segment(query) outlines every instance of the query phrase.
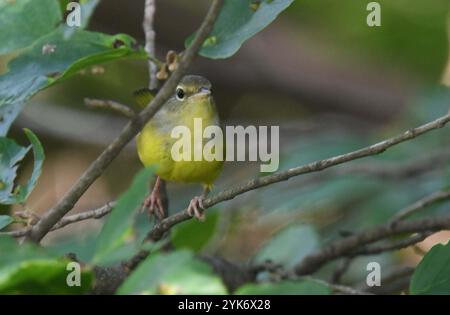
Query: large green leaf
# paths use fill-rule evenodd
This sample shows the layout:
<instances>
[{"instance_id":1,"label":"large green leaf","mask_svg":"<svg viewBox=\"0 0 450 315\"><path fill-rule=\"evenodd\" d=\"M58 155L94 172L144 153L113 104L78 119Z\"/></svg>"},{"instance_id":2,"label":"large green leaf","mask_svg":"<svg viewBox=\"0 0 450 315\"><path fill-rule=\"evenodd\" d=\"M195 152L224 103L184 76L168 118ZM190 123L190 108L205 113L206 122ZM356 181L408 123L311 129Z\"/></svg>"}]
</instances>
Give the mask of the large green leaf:
<instances>
[{"instance_id":1,"label":"large green leaf","mask_svg":"<svg viewBox=\"0 0 450 315\"><path fill-rule=\"evenodd\" d=\"M219 217L219 213L216 211L208 211L208 214L206 218L206 221L200 224L194 220L190 220L176 226L172 230L171 237L172 243L176 248L181 249L189 249L193 251L198 251L202 249L211 239L215 233L217 224Z\"/></svg>"},{"instance_id":2,"label":"large green leaf","mask_svg":"<svg viewBox=\"0 0 450 315\"><path fill-rule=\"evenodd\" d=\"M0 55L11 52L15 50L27 47L34 43L38 39L53 32L59 23L64 27L66 36L73 34L77 29L86 27L92 15L100 0L82 0L78 1L81 9L81 23L80 27L70 27L65 24L63 18L68 12L67 7L68 3L74 1L64 0L43 0L39 1L29 0L0 0L0 29L9 31L0 33L0 41L2 44L0 47Z\"/></svg>"},{"instance_id":3,"label":"large green leaf","mask_svg":"<svg viewBox=\"0 0 450 315\"><path fill-rule=\"evenodd\" d=\"M6 0L0 0L0 34L0 54L2 54L31 45L36 39L44 36L52 32L61 20L62 16L58 2L54 0L42 0L38 1L32 0L18 0L14 1Z\"/></svg>"},{"instance_id":4,"label":"large green leaf","mask_svg":"<svg viewBox=\"0 0 450 315\"><path fill-rule=\"evenodd\" d=\"M328 295L331 293L329 288L322 284L316 282L312 280L306 280L304 281L295 282L293 281L286 281L278 283L247 284L239 288L235 293L237 295Z\"/></svg>"},{"instance_id":5,"label":"large green leaf","mask_svg":"<svg viewBox=\"0 0 450 315\"><path fill-rule=\"evenodd\" d=\"M145 53L141 50L134 50L134 41L131 37L121 34L113 36L80 30L73 34L70 39L66 39L61 28L38 40L21 55L9 63L9 71L4 75L0 77L0 119L0 135L5 135L27 100L36 93L41 90L65 79L75 74L81 69L92 65L127 57L144 57ZM42 53L45 45L54 45L55 49L54 53Z\"/></svg>"},{"instance_id":6,"label":"large green leaf","mask_svg":"<svg viewBox=\"0 0 450 315\"><path fill-rule=\"evenodd\" d=\"M44 157L44 153L43 148L36 135L31 130L25 129L25 133L32 145L26 148L25 148L18 145L11 139L0 137L0 204L12 204L25 202L28 197L34 188L41 173ZM23 159L30 148L33 148L34 160L34 167L30 180L23 186L13 184L17 175L18 163Z\"/></svg>"},{"instance_id":7,"label":"large green leaf","mask_svg":"<svg viewBox=\"0 0 450 315\"><path fill-rule=\"evenodd\" d=\"M139 266L127 279L118 290L118 294L223 294L227 293L225 287L218 276L214 275L210 266L203 262L196 259L191 252L183 250L174 252L169 254L161 254L151 255L143 262Z\"/></svg>"},{"instance_id":8,"label":"large green leaf","mask_svg":"<svg viewBox=\"0 0 450 315\"><path fill-rule=\"evenodd\" d=\"M228 58L237 52L243 43L262 30L272 22L284 10L294 1L292 0L263 0L259 1L249 0L225 0L224 5L210 35L205 41L199 54L205 57L216 59L223 58ZM186 40L186 47L192 42L193 35Z\"/></svg>"},{"instance_id":9,"label":"large green leaf","mask_svg":"<svg viewBox=\"0 0 450 315\"><path fill-rule=\"evenodd\" d=\"M16 241L9 237L4 236L0 236L0 270L0 294L78 294L86 292L91 289L93 280L93 274L90 269L82 268L80 276L80 286L68 286L66 281L71 271L67 269L68 260L59 258L50 254L40 247L30 244L19 245Z\"/></svg>"},{"instance_id":10,"label":"large green leaf","mask_svg":"<svg viewBox=\"0 0 450 315\"><path fill-rule=\"evenodd\" d=\"M33 260L28 260L6 268L0 269L0 294L80 294L86 292L91 289L93 278L93 273L86 269L82 269L80 275L80 286L71 286L67 285L67 277L70 272L66 270L69 261L65 260L45 259L37 259Z\"/></svg>"},{"instance_id":11,"label":"large green leaf","mask_svg":"<svg viewBox=\"0 0 450 315\"><path fill-rule=\"evenodd\" d=\"M271 260L277 263L283 264L286 267L292 267L318 246L318 237L316 232L312 227L300 225L302 226L291 226L276 235L264 245L264 246L257 254L255 258L256 262L262 263L267 260Z\"/></svg>"},{"instance_id":12,"label":"large green leaf","mask_svg":"<svg viewBox=\"0 0 450 315\"><path fill-rule=\"evenodd\" d=\"M137 233L133 226L133 220L139 207L143 202L147 194L150 180L154 173L153 168L149 168L143 170L137 174L127 192L118 199L117 204L107 219L98 238L95 254L93 259L93 263L103 265L107 265L124 259L136 253L140 245L140 241L136 237Z\"/></svg>"},{"instance_id":13,"label":"large green leaf","mask_svg":"<svg viewBox=\"0 0 450 315\"><path fill-rule=\"evenodd\" d=\"M434 246L423 258L417 267L414 273L411 281L410 290L410 294L450 294L450 242L445 245L439 244Z\"/></svg>"},{"instance_id":14,"label":"large green leaf","mask_svg":"<svg viewBox=\"0 0 450 315\"><path fill-rule=\"evenodd\" d=\"M99 0L86 0L81 2L82 27L68 27L63 21L60 7L56 0L35 1L31 0L12 1L2 0L1 4L5 10L0 16L0 29L8 29L0 35L4 52L10 52L5 56L0 56L0 71L5 68L4 64L9 61L8 65L0 77L0 136L6 135L12 123L22 109L26 101L37 92L77 73L81 68L122 58L146 58L145 50L134 47L135 40L128 36L121 34L112 36L83 30ZM3 47L5 42L10 44ZM62 1L61 6L65 7Z\"/></svg>"}]
</instances>

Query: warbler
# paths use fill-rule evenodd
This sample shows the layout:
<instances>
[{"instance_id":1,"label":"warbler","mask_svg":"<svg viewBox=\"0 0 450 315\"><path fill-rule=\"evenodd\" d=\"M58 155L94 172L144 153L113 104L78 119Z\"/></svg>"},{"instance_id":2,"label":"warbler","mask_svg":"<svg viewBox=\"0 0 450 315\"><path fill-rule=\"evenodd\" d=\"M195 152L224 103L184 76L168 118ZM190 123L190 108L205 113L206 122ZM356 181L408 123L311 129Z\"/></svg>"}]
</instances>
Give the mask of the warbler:
<instances>
[{"instance_id":1,"label":"warbler","mask_svg":"<svg viewBox=\"0 0 450 315\"><path fill-rule=\"evenodd\" d=\"M160 191L161 179L170 181L186 183L198 183L203 185L203 192L201 196L196 196L190 201L187 212L200 220L204 220L203 201L209 192L213 183L222 171L223 159L208 161L203 158L199 161L194 159L195 150L202 150L206 140L202 139L200 145L194 142L194 119L202 119L201 135L207 126L220 126L220 121L217 109L212 95L211 84L209 80L201 76L195 75L186 75L180 82L176 88L174 94L145 126L137 138L137 153L144 166L156 165L156 181L150 196L145 200L144 207L152 214L162 218L165 212L162 202ZM190 159L179 160L172 157L172 149L177 139L172 136L172 130L180 126L184 126L189 129L191 136L191 145ZM136 93L137 99L144 103L149 92L148 90L141 90ZM225 148L221 147L219 149L223 152Z\"/></svg>"}]
</instances>

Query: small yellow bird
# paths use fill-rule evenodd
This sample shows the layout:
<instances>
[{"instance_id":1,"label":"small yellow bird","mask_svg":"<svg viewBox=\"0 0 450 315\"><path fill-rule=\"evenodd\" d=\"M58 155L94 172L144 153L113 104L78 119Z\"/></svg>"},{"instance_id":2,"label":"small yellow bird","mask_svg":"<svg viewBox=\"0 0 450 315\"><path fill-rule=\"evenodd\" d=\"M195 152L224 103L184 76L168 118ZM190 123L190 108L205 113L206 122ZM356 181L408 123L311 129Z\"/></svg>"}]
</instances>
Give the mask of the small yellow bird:
<instances>
[{"instance_id":1,"label":"small yellow bird","mask_svg":"<svg viewBox=\"0 0 450 315\"><path fill-rule=\"evenodd\" d=\"M157 178L152 192L144 204L150 214L155 214L161 218L165 215L161 199L160 190L160 179L185 183L199 183L203 185L203 194L192 199L188 207L188 213L200 220L204 220L203 207L203 200L209 192L212 185L222 170L223 162L218 160L208 161L204 160L194 161L194 152L198 149L202 150L207 139L202 138L200 147L194 143L194 119L198 118L202 119L201 135L207 126L220 126L219 116L211 92L211 83L205 77L194 75L187 75L180 82L176 89L175 93L147 124L137 138L137 152L142 163L146 166L155 165ZM191 159L178 161L174 160L172 156L172 148L177 139L171 136L172 130L179 126L185 126L190 130L191 140Z\"/></svg>"}]
</instances>

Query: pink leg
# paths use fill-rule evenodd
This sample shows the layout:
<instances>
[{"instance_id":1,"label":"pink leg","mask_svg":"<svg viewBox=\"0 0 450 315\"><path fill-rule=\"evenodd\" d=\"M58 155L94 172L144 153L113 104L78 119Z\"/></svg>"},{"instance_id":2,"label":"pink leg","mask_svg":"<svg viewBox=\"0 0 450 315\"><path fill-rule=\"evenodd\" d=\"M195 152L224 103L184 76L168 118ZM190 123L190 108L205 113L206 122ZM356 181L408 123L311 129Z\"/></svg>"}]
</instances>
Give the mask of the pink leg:
<instances>
[{"instance_id":1,"label":"pink leg","mask_svg":"<svg viewBox=\"0 0 450 315\"><path fill-rule=\"evenodd\" d=\"M189 215L194 217L200 221L204 221L205 219L205 215L203 211L204 209L203 201L207 196L209 192L209 188L206 186L203 191L202 195L200 196L195 196L190 202L187 211Z\"/></svg>"},{"instance_id":2,"label":"pink leg","mask_svg":"<svg viewBox=\"0 0 450 315\"><path fill-rule=\"evenodd\" d=\"M165 217L165 213L160 192L161 180L159 176L157 176L154 187L151 193L144 202L144 209L147 209L149 216L156 215L159 219L163 219Z\"/></svg>"}]
</instances>

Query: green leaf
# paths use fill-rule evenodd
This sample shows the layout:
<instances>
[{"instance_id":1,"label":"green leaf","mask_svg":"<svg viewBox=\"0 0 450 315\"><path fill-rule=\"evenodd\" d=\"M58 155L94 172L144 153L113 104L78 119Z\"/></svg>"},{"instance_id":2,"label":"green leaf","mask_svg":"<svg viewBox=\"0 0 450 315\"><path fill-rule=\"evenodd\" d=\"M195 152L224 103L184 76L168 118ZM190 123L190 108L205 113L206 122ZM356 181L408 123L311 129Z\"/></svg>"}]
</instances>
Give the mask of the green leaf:
<instances>
[{"instance_id":1,"label":"green leaf","mask_svg":"<svg viewBox=\"0 0 450 315\"><path fill-rule=\"evenodd\" d=\"M0 136L6 135L12 123L23 108L26 101L37 92L76 74L81 68L122 58L146 58L145 50L134 48L135 40L128 36L120 34L113 36L83 30L99 1L95 0L81 0L81 27L69 27L62 19L66 11L67 1L46 0L42 1L24 0L11 1L5 0L0 0L0 8L2 12L0 22L0 28L9 30L0 34L1 45L0 52L0 105ZM9 53L2 57L1 53ZM9 61L7 67L4 65Z\"/></svg>"},{"instance_id":2,"label":"green leaf","mask_svg":"<svg viewBox=\"0 0 450 315\"><path fill-rule=\"evenodd\" d=\"M63 30L60 28L36 41L33 45L29 47L19 56L8 64L10 70L0 78L0 136L5 135L14 120L22 109L26 101L37 92L76 74L81 69L93 65L123 58L144 58L146 54L142 49L135 50L134 45L135 41L129 36L122 34L112 36L81 30L76 32L69 38L65 38ZM42 53L50 45L54 48L54 52Z\"/></svg>"},{"instance_id":3,"label":"green leaf","mask_svg":"<svg viewBox=\"0 0 450 315\"><path fill-rule=\"evenodd\" d=\"M315 249L318 245L318 237L316 231L310 226L300 225L302 226L292 226L283 230L266 243L264 247L259 251L255 257L255 262L262 263L267 260L271 260L277 263L283 264L286 267L292 267L303 259L307 255Z\"/></svg>"},{"instance_id":4,"label":"green leaf","mask_svg":"<svg viewBox=\"0 0 450 315\"><path fill-rule=\"evenodd\" d=\"M0 13L1 11L0 26L0 54L6 53L29 46L38 38L45 36L53 31L62 18L57 1L53 0L43 0L39 1L31 0L18 0L14 1L4 0L0 0Z\"/></svg>"},{"instance_id":5,"label":"green leaf","mask_svg":"<svg viewBox=\"0 0 450 315\"><path fill-rule=\"evenodd\" d=\"M25 148L18 145L12 140L7 138L0 137L0 204L8 204L15 203L15 198L13 194L14 180L16 179L18 166L17 163L21 161L25 156L28 151L29 151L30 147Z\"/></svg>"},{"instance_id":6,"label":"green leaf","mask_svg":"<svg viewBox=\"0 0 450 315\"><path fill-rule=\"evenodd\" d=\"M417 267L414 273L411 281L410 290L410 294L450 294L450 242L445 245L439 244L435 245L423 258Z\"/></svg>"},{"instance_id":7,"label":"green leaf","mask_svg":"<svg viewBox=\"0 0 450 315\"><path fill-rule=\"evenodd\" d=\"M66 270L69 261L65 260L45 259L36 259L34 260L28 260L7 268L0 269L0 294L80 294L90 290L93 282L93 273L87 269L81 270L80 277L80 286L69 286L66 281L67 277L71 271Z\"/></svg>"},{"instance_id":8,"label":"green leaf","mask_svg":"<svg viewBox=\"0 0 450 315\"><path fill-rule=\"evenodd\" d=\"M218 276L214 275L209 265L196 259L191 252L183 250L170 253L171 254L161 254L151 255L143 262L139 266L127 279L118 290L118 294L216 294L226 294L226 289Z\"/></svg>"},{"instance_id":9,"label":"green leaf","mask_svg":"<svg viewBox=\"0 0 450 315\"><path fill-rule=\"evenodd\" d=\"M202 48L199 53L202 56L214 59L228 58L236 53L243 43L262 30L275 20L277 16L291 4L294 0L263 0L259 1L249 0L226 0L212 31L210 35L205 41ZM186 41L185 46L189 46L195 36L191 35Z\"/></svg>"},{"instance_id":10,"label":"green leaf","mask_svg":"<svg viewBox=\"0 0 450 315\"><path fill-rule=\"evenodd\" d=\"M55 257L41 248L33 244L29 243L25 243L19 246L16 240L11 237L3 235L0 235L0 253L10 253L7 255L0 255L0 269L7 267L10 265L14 265L22 261L33 259L44 259L53 258Z\"/></svg>"},{"instance_id":11,"label":"green leaf","mask_svg":"<svg viewBox=\"0 0 450 315\"><path fill-rule=\"evenodd\" d=\"M308 280L304 281L295 282L291 281L286 281L278 283L249 284L243 286L237 289L235 293L237 295L327 295L331 294L330 289L324 285L316 282L312 280Z\"/></svg>"},{"instance_id":12,"label":"green leaf","mask_svg":"<svg viewBox=\"0 0 450 315\"><path fill-rule=\"evenodd\" d=\"M206 221L200 224L193 220L188 221L178 225L172 229L171 236L172 244L178 249L189 249L193 251L199 251L208 243L215 233L219 217L219 213L216 211L208 211L208 215L206 217Z\"/></svg>"},{"instance_id":13,"label":"green leaf","mask_svg":"<svg viewBox=\"0 0 450 315\"><path fill-rule=\"evenodd\" d=\"M13 222L14 222L13 218L11 216L5 215L0 215L0 230L7 226Z\"/></svg>"},{"instance_id":14,"label":"green leaf","mask_svg":"<svg viewBox=\"0 0 450 315\"><path fill-rule=\"evenodd\" d=\"M0 253L8 253L0 256L0 294L79 294L87 292L91 289L94 275L91 269L82 269L80 274L81 286L68 286L66 280L72 270L67 270L68 260L62 259L47 252L42 248L35 245L27 243L20 245L12 238L5 236L0 236Z\"/></svg>"},{"instance_id":15,"label":"green leaf","mask_svg":"<svg viewBox=\"0 0 450 315\"><path fill-rule=\"evenodd\" d=\"M45 157L42 145L35 134L30 129L24 129L25 133L31 144L31 146L24 148L19 146L11 139L0 137L0 149L2 149L0 155L0 204L13 204L25 202L31 193L37 183L37 181L41 174L43 162ZM18 163L24 158L30 147L33 148L34 160L34 165L32 174L30 179L23 187L19 185L14 187L14 182L17 175Z\"/></svg>"},{"instance_id":16,"label":"green leaf","mask_svg":"<svg viewBox=\"0 0 450 315\"><path fill-rule=\"evenodd\" d=\"M0 47L0 55L30 46L35 41L40 38L53 32L60 23L65 29L66 36L70 36L78 29L86 27L95 9L100 1L98 0L83 0L79 1L81 8L81 23L80 27L68 27L63 20L63 16L67 13L67 4L72 1L58 0L43 0L39 1L29 0L0 0L0 10L1 14L0 25L0 29L9 31L0 33L0 41L2 44Z\"/></svg>"},{"instance_id":17,"label":"green leaf","mask_svg":"<svg viewBox=\"0 0 450 315\"><path fill-rule=\"evenodd\" d=\"M141 171L136 175L128 191L119 198L116 205L107 219L98 238L95 254L93 259L93 263L101 265L108 265L126 258L134 254L140 245L140 241L136 240L136 232L133 227L133 219L137 212L138 207L142 204L148 193L149 182L154 173L153 167Z\"/></svg>"},{"instance_id":18,"label":"green leaf","mask_svg":"<svg viewBox=\"0 0 450 315\"><path fill-rule=\"evenodd\" d=\"M25 186L19 188L16 198L17 202L23 202L28 199L29 196L36 185L39 177L40 177L45 156L44 151L42 145L36 135L32 131L28 129L24 129L25 133L31 144L33 149L34 161L33 171L30 179Z\"/></svg>"}]
</instances>

